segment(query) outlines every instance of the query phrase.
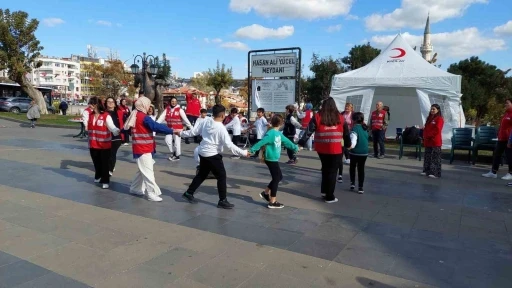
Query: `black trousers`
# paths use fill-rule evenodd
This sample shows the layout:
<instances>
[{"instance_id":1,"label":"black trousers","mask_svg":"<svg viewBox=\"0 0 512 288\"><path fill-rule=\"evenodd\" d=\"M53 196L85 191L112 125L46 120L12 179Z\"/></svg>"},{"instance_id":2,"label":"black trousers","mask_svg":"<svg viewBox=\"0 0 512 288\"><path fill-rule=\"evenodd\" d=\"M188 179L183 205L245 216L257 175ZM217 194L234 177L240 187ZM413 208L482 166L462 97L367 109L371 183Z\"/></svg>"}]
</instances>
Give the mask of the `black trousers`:
<instances>
[{"instance_id":1,"label":"black trousers","mask_svg":"<svg viewBox=\"0 0 512 288\"><path fill-rule=\"evenodd\" d=\"M109 184L110 180L109 169L110 165L111 149L100 149L90 148L90 154L94 165L95 171L95 179L100 179L100 184Z\"/></svg>"},{"instance_id":2,"label":"black trousers","mask_svg":"<svg viewBox=\"0 0 512 288\"><path fill-rule=\"evenodd\" d=\"M130 130L123 130L123 132L122 132L124 135L124 141L123 139L122 143L129 143Z\"/></svg>"},{"instance_id":3,"label":"black trousers","mask_svg":"<svg viewBox=\"0 0 512 288\"><path fill-rule=\"evenodd\" d=\"M220 201L226 199L227 194L226 171L222 159L222 155L218 154L210 157L204 157L199 155L200 159L199 172L194 178L187 191L187 193L193 195L207 177L210 172L216 177L217 181L217 187Z\"/></svg>"},{"instance_id":4,"label":"black trousers","mask_svg":"<svg viewBox=\"0 0 512 288\"><path fill-rule=\"evenodd\" d=\"M385 155L385 148L384 144L385 134L385 130L372 130L373 145L374 151L374 155L375 157ZM379 147L380 149L380 155L379 152Z\"/></svg>"},{"instance_id":5,"label":"black trousers","mask_svg":"<svg viewBox=\"0 0 512 288\"><path fill-rule=\"evenodd\" d=\"M288 158L290 159L288 160L295 160L297 158L296 155L295 151L291 149L286 148ZM293 143L294 143L294 136L285 136Z\"/></svg>"},{"instance_id":6,"label":"black trousers","mask_svg":"<svg viewBox=\"0 0 512 288\"><path fill-rule=\"evenodd\" d=\"M192 126L194 126L196 121L197 121L198 117L199 116L196 116L186 115L188 120L189 120ZM199 136L194 136L194 143L200 143ZM187 144L191 143L190 142L189 138L185 138L185 143Z\"/></svg>"},{"instance_id":7,"label":"black trousers","mask_svg":"<svg viewBox=\"0 0 512 288\"><path fill-rule=\"evenodd\" d=\"M65 117L67 110L68 109L61 109L62 113L62 115L64 115Z\"/></svg>"},{"instance_id":8,"label":"black trousers","mask_svg":"<svg viewBox=\"0 0 512 288\"><path fill-rule=\"evenodd\" d=\"M241 135L233 135L232 140L233 144L236 146L240 143Z\"/></svg>"},{"instance_id":9,"label":"black trousers","mask_svg":"<svg viewBox=\"0 0 512 288\"><path fill-rule=\"evenodd\" d=\"M272 179L270 183L266 186L270 189L271 193L270 192L271 197L276 197L279 183L283 178L281 170L279 164L279 162L275 161L276 162L268 161L264 161L267 166L271 175Z\"/></svg>"},{"instance_id":10,"label":"black trousers","mask_svg":"<svg viewBox=\"0 0 512 288\"><path fill-rule=\"evenodd\" d=\"M321 193L325 195L325 200L329 201L334 199L334 191L336 186L337 174L342 154L324 154L318 153L320 160L321 160L322 170Z\"/></svg>"},{"instance_id":11,"label":"black trousers","mask_svg":"<svg viewBox=\"0 0 512 288\"><path fill-rule=\"evenodd\" d=\"M122 143L122 142L119 138L119 140L112 141L111 148L110 162L109 171L112 172L113 172L114 169L116 164L116 160L117 152L120 147Z\"/></svg>"},{"instance_id":12,"label":"black trousers","mask_svg":"<svg viewBox=\"0 0 512 288\"><path fill-rule=\"evenodd\" d=\"M256 159L259 155L260 150L258 150L254 153L253 157L254 156ZM252 143L252 146L256 145L261 139L256 139L254 143L253 145Z\"/></svg>"},{"instance_id":13,"label":"black trousers","mask_svg":"<svg viewBox=\"0 0 512 288\"><path fill-rule=\"evenodd\" d=\"M359 188L363 188L365 175L365 163L367 159L367 156L352 155L351 153L350 158L350 177L351 185L355 185L356 171L356 167L357 169L358 181Z\"/></svg>"},{"instance_id":14,"label":"black trousers","mask_svg":"<svg viewBox=\"0 0 512 288\"><path fill-rule=\"evenodd\" d=\"M508 164L508 172L512 174L512 149L507 147L507 141L498 141L495 148L493 153L493 157L492 172L496 174L499 169L499 167L501 163L501 159L504 152L506 155L507 160Z\"/></svg>"},{"instance_id":15,"label":"black trousers","mask_svg":"<svg viewBox=\"0 0 512 288\"><path fill-rule=\"evenodd\" d=\"M345 156L345 159L350 159L350 155L348 154L348 150L343 147L342 146L343 151L342 155L339 157L341 157L338 169L338 175L341 176L343 175L344 164L343 160L343 156Z\"/></svg>"}]
</instances>

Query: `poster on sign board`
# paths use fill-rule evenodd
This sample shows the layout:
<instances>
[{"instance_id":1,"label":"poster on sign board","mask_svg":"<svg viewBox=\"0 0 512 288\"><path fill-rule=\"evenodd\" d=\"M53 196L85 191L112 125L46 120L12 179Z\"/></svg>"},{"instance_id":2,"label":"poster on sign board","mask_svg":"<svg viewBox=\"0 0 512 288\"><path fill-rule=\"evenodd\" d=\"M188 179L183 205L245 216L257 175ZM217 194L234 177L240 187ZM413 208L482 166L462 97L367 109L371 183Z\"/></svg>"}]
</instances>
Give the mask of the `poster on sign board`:
<instances>
[{"instance_id":1,"label":"poster on sign board","mask_svg":"<svg viewBox=\"0 0 512 288\"><path fill-rule=\"evenodd\" d=\"M271 79L267 80L252 80L252 102L251 109L254 113L258 108L263 108L269 112L284 112L287 105L295 103L295 79Z\"/></svg>"},{"instance_id":2,"label":"poster on sign board","mask_svg":"<svg viewBox=\"0 0 512 288\"><path fill-rule=\"evenodd\" d=\"M297 61L297 57L296 53L278 53L274 54L269 54L251 55L251 77L296 77Z\"/></svg>"}]
</instances>

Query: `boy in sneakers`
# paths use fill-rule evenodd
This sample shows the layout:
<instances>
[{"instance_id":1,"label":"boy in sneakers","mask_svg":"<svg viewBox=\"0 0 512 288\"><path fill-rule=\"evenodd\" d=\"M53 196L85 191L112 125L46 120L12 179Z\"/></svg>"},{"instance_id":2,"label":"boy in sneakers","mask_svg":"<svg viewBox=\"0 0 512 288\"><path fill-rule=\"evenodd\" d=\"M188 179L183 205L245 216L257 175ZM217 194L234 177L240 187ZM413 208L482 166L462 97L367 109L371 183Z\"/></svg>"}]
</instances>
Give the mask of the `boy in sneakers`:
<instances>
[{"instance_id":1,"label":"boy in sneakers","mask_svg":"<svg viewBox=\"0 0 512 288\"><path fill-rule=\"evenodd\" d=\"M221 153L224 146L228 147L233 154L246 157L249 155L247 150L243 150L234 145L231 140L226 128L222 123L225 117L225 107L221 105L215 105L212 110L213 118L205 118L199 125L188 131L175 132L175 134L184 137L192 137L200 135L204 137L199 146L199 151L200 163L199 172L194 178L187 191L183 194L183 198L193 204L197 203L194 194L197 189L208 176L211 171L217 179L217 186L219 197L218 208L230 209L235 206L227 201L227 195L226 172L223 162Z\"/></svg>"}]
</instances>

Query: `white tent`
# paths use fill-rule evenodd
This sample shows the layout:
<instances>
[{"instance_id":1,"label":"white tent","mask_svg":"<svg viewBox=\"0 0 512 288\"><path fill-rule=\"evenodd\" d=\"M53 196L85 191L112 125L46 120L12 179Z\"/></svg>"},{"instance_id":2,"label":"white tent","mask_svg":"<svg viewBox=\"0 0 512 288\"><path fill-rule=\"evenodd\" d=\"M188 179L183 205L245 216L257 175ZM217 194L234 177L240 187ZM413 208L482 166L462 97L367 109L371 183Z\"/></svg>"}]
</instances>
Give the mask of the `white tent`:
<instances>
[{"instance_id":1,"label":"white tent","mask_svg":"<svg viewBox=\"0 0 512 288\"><path fill-rule=\"evenodd\" d=\"M340 111L344 110L345 103L349 102L354 104L354 110L365 113L365 119L369 119L371 111L375 109L375 104L380 101L390 108L391 120L387 132L387 136L395 136L396 128L403 128L414 125L423 126L430 111L430 106L435 103L439 104L445 120L443 132L443 146L451 146L450 140L453 128L464 127L465 119L461 104L461 76L449 73L438 68L424 60L399 34L381 54L364 67L334 76L330 96L334 98Z\"/></svg>"}]
</instances>

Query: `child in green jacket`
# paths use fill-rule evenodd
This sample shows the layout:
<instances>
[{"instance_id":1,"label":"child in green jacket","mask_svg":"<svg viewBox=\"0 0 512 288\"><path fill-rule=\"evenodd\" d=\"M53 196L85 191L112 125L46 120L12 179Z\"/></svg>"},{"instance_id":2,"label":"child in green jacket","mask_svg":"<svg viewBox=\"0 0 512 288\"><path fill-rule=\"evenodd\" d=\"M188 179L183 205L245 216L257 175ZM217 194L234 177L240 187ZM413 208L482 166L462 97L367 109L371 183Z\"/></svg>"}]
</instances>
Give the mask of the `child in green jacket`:
<instances>
[{"instance_id":1,"label":"child in green jacket","mask_svg":"<svg viewBox=\"0 0 512 288\"><path fill-rule=\"evenodd\" d=\"M276 196L279 182L282 180L282 173L279 165L279 161L281 154L282 144L287 148L295 151L296 152L299 150L297 145L292 142L279 131L280 127L284 124L284 118L280 115L274 115L271 121L272 129L268 130L263 139L262 139L250 149L250 153L253 154L265 145L264 161L268 168L272 177L271 181L262 193L260 193L260 197L268 201L268 208L275 209L284 208L283 204L277 202Z\"/></svg>"}]
</instances>

